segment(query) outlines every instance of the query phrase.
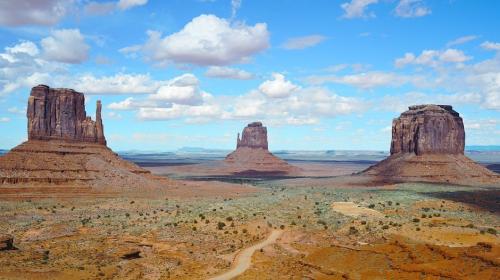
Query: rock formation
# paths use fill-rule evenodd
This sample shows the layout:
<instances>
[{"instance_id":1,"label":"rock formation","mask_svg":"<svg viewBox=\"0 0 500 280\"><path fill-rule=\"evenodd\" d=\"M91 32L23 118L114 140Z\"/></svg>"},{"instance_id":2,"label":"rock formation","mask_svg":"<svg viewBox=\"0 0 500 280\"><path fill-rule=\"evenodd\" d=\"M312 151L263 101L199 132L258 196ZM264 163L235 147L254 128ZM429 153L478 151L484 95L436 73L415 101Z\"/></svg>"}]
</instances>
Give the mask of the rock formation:
<instances>
[{"instance_id":1,"label":"rock formation","mask_svg":"<svg viewBox=\"0 0 500 280\"><path fill-rule=\"evenodd\" d=\"M11 235L1 234L0 235L0 251L8 250L12 250L14 249L13 242L13 238Z\"/></svg>"},{"instance_id":2,"label":"rock formation","mask_svg":"<svg viewBox=\"0 0 500 280\"><path fill-rule=\"evenodd\" d=\"M74 185L100 188L109 187L117 188L138 186L143 187L156 185L161 179L150 174L150 172L132 163L122 159L110 149L106 145L101 115L102 103L97 100L96 122L86 116L84 95L71 89L52 89L44 85L40 85L33 88L29 97L27 114L28 120L28 140L16 147L6 154L0 157L0 184L17 185L45 185L49 184Z\"/></svg>"},{"instance_id":3,"label":"rock formation","mask_svg":"<svg viewBox=\"0 0 500 280\"><path fill-rule=\"evenodd\" d=\"M262 126L262 122L254 122L249 124L244 129L242 133L242 138L240 141L240 135L238 132L237 141L237 148L243 147L254 148L259 148L267 150L268 149L267 134L267 128Z\"/></svg>"},{"instance_id":4,"label":"rock formation","mask_svg":"<svg viewBox=\"0 0 500 280\"><path fill-rule=\"evenodd\" d=\"M27 113L28 123L28 140L63 140L96 143L106 145L106 141L104 137L103 126L101 116L101 103L97 100L96 118L96 122L86 115L85 106L85 99L83 93L77 92L71 89L52 89L45 85L40 85L32 88L28 103Z\"/></svg>"},{"instance_id":5,"label":"rock formation","mask_svg":"<svg viewBox=\"0 0 500 280\"><path fill-rule=\"evenodd\" d=\"M230 171L229 173L237 175L266 175L273 176L297 174L300 170L300 169L285 162L268 151L267 128L263 126L261 122L253 122L244 128L240 140L240 133L237 137L237 149L225 157L223 168Z\"/></svg>"},{"instance_id":6,"label":"rock formation","mask_svg":"<svg viewBox=\"0 0 500 280\"><path fill-rule=\"evenodd\" d=\"M457 112L454 111L451 106L445 105L418 105L416 106L410 106L408 111L402 113L399 118L394 119L392 127L392 131L391 154L410 153L415 153L416 155L431 154L463 154L465 143L465 133L462 119Z\"/></svg>"},{"instance_id":7,"label":"rock formation","mask_svg":"<svg viewBox=\"0 0 500 280\"><path fill-rule=\"evenodd\" d=\"M500 183L500 177L486 168L464 156L465 134L462 117L448 105L419 105L410 107L408 111L402 113L400 117L393 120L391 148L389 157L364 171L365 175L375 176L376 180L397 182L402 181L414 181L441 182L459 184L477 184Z\"/></svg>"}]
</instances>

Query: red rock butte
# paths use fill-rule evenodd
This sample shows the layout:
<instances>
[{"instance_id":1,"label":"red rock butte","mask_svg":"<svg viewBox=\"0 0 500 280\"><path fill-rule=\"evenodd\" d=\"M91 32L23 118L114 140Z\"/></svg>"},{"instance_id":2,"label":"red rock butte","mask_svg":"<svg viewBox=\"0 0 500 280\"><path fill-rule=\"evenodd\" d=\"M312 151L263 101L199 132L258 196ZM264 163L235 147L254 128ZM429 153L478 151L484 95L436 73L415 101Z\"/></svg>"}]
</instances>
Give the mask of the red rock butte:
<instances>
[{"instance_id":1,"label":"red rock butte","mask_svg":"<svg viewBox=\"0 0 500 280\"><path fill-rule=\"evenodd\" d=\"M28 101L27 115L28 121L28 141L19 145L0 158L0 184L9 185L25 186L54 184L70 186L84 186L103 189L108 187L112 188L157 187L158 182L165 180L152 175L146 170L121 158L106 146L106 142L101 114L101 102L97 100L96 117L96 122L86 115L84 94L70 89L54 89L44 85L39 85L32 89Z\"/></svg>"},{"instance_id":2,"label":"red rock butte","mask_svg":"<svg viewBox=\"0 0 500 280\"><path fill-rule=\"evenodd\" d=\"M470 159L464 155L465 139L465 132L462 117L448 105L437 105L429 104L423 105L410 106L408 111L403 112L400 117L393 120L392 129L391 154L388 158L369 168L362 173L365 175L374 176L376 180L397 182L402 181L417 181L462 184L487 184L500 182L500 176Z\"/></svg>"},{"instance_id":3,"label":"red rock butte","mask_svg":"<svg viewBox=\"0 0 500 280\"><path fill-rule=\"evenodd\" d=\"M269 152L268 147L267 128L263 126L261 122L254 122L249 124L244 128L240 140L240 135L237 136L237 146L236 150L227 155L224 161L223 168L236 175L267 175L271 176L290 175L294 175L300 172L299 168L291 165Z\"/></svg>"}]
</instances>

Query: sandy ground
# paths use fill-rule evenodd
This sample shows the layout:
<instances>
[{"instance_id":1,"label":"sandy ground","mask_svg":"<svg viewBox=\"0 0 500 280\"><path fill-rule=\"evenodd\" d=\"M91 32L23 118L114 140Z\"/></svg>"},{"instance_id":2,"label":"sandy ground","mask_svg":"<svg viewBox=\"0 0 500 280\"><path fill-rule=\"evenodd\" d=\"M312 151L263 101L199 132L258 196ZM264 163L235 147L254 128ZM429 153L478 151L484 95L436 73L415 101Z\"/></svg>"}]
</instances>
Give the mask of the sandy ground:
<instances>
[{"instance_id":1,"label":"sandy ground","mask_svg":"<svg viewBox=\"0 0 500 280\"><path fill-rule=\"evenodd\" d=\"M367 217L382 218L384 215L378 211L364 207L362 207L352 202L333 202L332 205L332 209L335 211L348 216L355 217Z\"/></svg>"}]
</instances>

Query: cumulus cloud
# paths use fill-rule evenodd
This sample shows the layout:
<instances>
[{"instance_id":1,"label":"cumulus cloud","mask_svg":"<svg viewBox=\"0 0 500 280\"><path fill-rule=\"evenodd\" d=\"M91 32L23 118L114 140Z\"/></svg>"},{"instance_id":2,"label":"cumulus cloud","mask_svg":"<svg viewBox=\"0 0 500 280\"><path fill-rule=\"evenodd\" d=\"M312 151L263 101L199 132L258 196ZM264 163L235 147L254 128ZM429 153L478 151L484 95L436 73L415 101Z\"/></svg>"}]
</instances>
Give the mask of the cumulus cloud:
<instances>
[{"instance_id":1,"label":"cumulus cloud","mask_svg":"<svg viewBox=\"0 0 500 280\"><path fill-rule=\"evenodd\" d=\"M155 94L150 95L147 99L175 103L173 104L188 105L196 105L202 103L202 96L204 93L200 91L199 84L199 80L192 74L185 74L171 80L165 85L160 87Z\"/></svg>"},{"instance_id":2,"label":"cumulus cloud","mask_svg":"<svg viewBox=\"0 0 500 280\"><path fill-rule=\"evenodd\" d=\"M409 18L420 17L428 15L432 12L431 11L430 9L424 5L422 0L400 0L398 4L395 9L395 12L396 16L405 18Z\"/></svg>"},{"instance_id":3,"label":"cumulus cloud","mask_svg":"<svg viewBox=\"0 0 500 280\"><path fill-rule=\"evenodd\" d=\"M162 38L162 34L157 31L148 31L148 40L140 49L144 53L147 60L158 65L164 65L172 63L179 64L190 64L206 66L212 65L217 66L221 66L236 63L248 62L251 56L268 48L269 46L269 34L266 23L258 23L252 26L237 22L231 22L213 15L200 15L184 26L182 30ZM122 49L123 52L132 52L135 48L131 49Z\"/></svg>"},{"instance_id":4,"label":"cumulus cloud","mask_svg":"<svg viewBox=\"0 0 500 280\"><path fill-rule=\"evenodd\" d=\"M282 98L290 96L291 93L299 88L299 87L291 82L286 80L284 75L277 73L272 74L273 80L268 80L264 82L259 86L259 90L264 94L269 97L274 98Z\"/></svg>"},{"instance_id":5,"label":"cumulus cloud","mask_svg":"<svg viewBox=\"0 0 500 280\"><path fill-rule=\"evenodd\" d=\"M482 48L486 50L500 51L500 43L496 42L484 41L481 45Z\"/></svg>"},{"instance_id":6,"label":"cumulus cloud","mask_svg":"<svg viewBox=\"0 0 500 280\"><path fill-rule=\"evenodd\" d=\"M462 51L455 49L450 48L443 51L433 50L426 50L422 51L420 55L416 56L415 54L411 53L407 53L401 58L397 58L395 61L395 66L399 68L412 64L432 67L436 67L444 63L462 63L471 59L473 57L465 55Z\"/></svg>"},{"instance_id":7,"label":"cumulus cloud","mask_svg":"<svg viewBox=\"0 0 500 280\"><path fill-rule=\"evenodd\" d=\"M3 123L10 122L11 119L7 117L0 117L0 123Z\"/></svg>"},{"instance_id":8,"label":"cumulus cloud","mask_svg":"<svg viewBox=\"0 0 500 280\"><path fill-rule=\"evenodd\" d=\"M55 30L51 32L51 36L45 38L41 40L41 45L46 59L66 63L74 63L72 64L80 63L88 59L88 54L90 47L85 42L84 36L80 32L78 29L62 29L60 30Z\"/></svg>"},{"instance_id":9,"label":"cumulus cloud","mask_svg":"<svg viewBox=\"0 0 500 280\"><path fill-rule=\"evenodd\" d=\"M248 80L252 79L255 77L252 73L239 69L227 67L216 66L212 66L208 68L208 69L205 73L206 78L207 77L216 78L227 79Z\"/></svg>"},{"instance_id":10,"label":"cumulus cloud","mask_svg":"<svg viewBox=\"0 0 500 280\"><path fill-rule=\"evenodd\" d=\"M29 25L41 25L48 26L53 25L60 21L67 13L71 5L75 1L69 0L16 0L14 1L0 1L0 25L13 27Z\"/></svg>"},{"instance_id":11,"label":"cumulus cloud","mask_svg":"<svg viewBox=\"0 0 500 280\"><path fill-rule=\"evenodd\" d=\"M364 18L375 17L375 14L373 12L367 13L366 10L368 6L374 4L378 3L378 0L351 0L351 2L346 2L342 4L341 3L341 7L344 11L343 18L349 18L347 19L356 18Z\"/></svg>"},{"instance_id":12,"label":"cumulus cloud","mask_svg":"<svg viewBox=\"0 0 500 280\"><path fill-rule=\"evenodd\" d=\"M241 6L242 2L242 0L231 0L231 18L235 19L236 15L237 12Z\"/></svg>"},{"instance_id":13,"label":"cumulus cloud","mask_svg":"<svg viewBox=\"0 0 500 280\"><path fill-rule=\"evenodd\" d=\"M146 94L155 92L165 82L153 80L148 74L133 74L119 73L114 75L97 77L92 74L85 74L75 77L73 81L68 81L68 85L71 85L76 90L82 91L88 94Z\"/></svg>"},{"instance_id":14,"label":"cumulus cloud","mask_svg":"<svg viewBox=\"0 0 500 280\"><path fill-rule=\"evenodd\" d=\"M217 120L252 120L258 118L268 123L286 125L316 125L323 116L333 117L338 115L361 111L366 108L364 102L358 99L339 96L324 88L316 87L303 88L293 85L294 89L285 96L278 98L271 97L258 90L252 90L245 94L233 96L212 95L203 91L199 87L199 82L193 74L184 74L169 81L165 91L159 90L143 99L138 99L130 97L120 102L110 104L107 108L115 110L129 110L136 111L137 117L142 120L163 120L182 119L188 123L199 123ZM187 87L187 89L179 89L179 87ZM283 77L283 81L288 82Z\"/></svg>"},{"instance_id":15,"label":"cumulus cloud","mask_svg":"<svg viewBox=\"0 0 500 280\"><path fill-rule=\"evenodd\" d=\"M321 35L308 35L310 36L297 37L288 39L282 46L284 49L291 50L303 49L307 48L312 47L322 42L326 39L326 37Z\"/></svg>"}]
</instances>

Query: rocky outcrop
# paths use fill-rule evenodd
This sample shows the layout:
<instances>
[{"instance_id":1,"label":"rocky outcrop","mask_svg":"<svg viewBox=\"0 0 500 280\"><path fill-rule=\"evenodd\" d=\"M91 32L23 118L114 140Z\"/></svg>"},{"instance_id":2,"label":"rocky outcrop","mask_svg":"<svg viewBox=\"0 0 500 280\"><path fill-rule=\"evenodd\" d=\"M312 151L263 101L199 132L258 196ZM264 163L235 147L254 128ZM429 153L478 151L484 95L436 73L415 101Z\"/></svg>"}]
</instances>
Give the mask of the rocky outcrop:
<instances>
[{"instance_id":1,"label":"rocky outcrop","mask_svg":"<svg viewBox=\"0 0 500 280\"><path fill-rule=\"evenodd\" d=\"M12 149L6 154L0 157L0 185L9 185L30 186L32 190L40 186L49 189L46 185L61 185L65 187L89 187L93 190L134 188L135 187L147 188L161 187L167 179L154 176L148 171L131 162L124 160L106 146L101 115L102 104L98 100L96 110L96 121L92 121L85 113L85 102L83 94L70 89L52 89L47 86L39 85L32 89L28 102L28 140Z\"/></svg>"},{"instance_id":2,"label":"rocky outcrop","mask_svg":"<svg viewBox=\"0 0 500 280\"><path fill-rule=\"evenodd\" d=\"M221 172L237 175L282 176L287 175L298 174L300 169L287 163L283 160L277 157L268 151L267 128L263 126L261 122L254 122L247 125L243 130L241 140L239 133L237 139L237 149L225 157Z\"/></svg>"},{"instance_id":3,"label":"rocky outcrop","mask_svg":"<svg viewBox=\"0 0 500 280\"><path fill-rule=\"evenodd\" d=\"M61 140L96 143L106 145L106 141L104 136L103 125L101 115L101 102L97 100L96 115L96 122L86 115L85 106L85 98L83 93L77 92L71 89L57 89L51 88L45 85L39 85L32 88L28 103L27 113L28 123L28 140Z\"/></svg>"},{"instance_id":4,"label":"rocky outcrop","mask_svg":"<svg viewBox=\"0 0 500 280\"><path fill-rule=\"evenodd\" d=\"M418 105L412 106L398 118L394 119L392 129L391 153L389 157L364 171L363 175L373 176L375 181L392 182L419 181L471 185L500 184L500 177L491 171L470 159L464 155L465 135L462 118L449 105Z\"/></svg>"},{"instance_id":5,"label":"rocky outcrop","mask_svg":"<svg viewBox=\"0 0 500 280\"><path fill-rule=\"evenodd\" d=\"M413 153L417 155L430 154L463 154L465 143L465 133L462 119L457 112L452 109L452 106L444 105L418 105L416 106L410 106L408 111L402 113L399 118L394 119L392 127L392 131L391 154L409 153Z\"/></svg>"},{"instance_id":6,"label":"rocky outcrop","mask_svg":"<svg viewBox=\"0 0 500 280\"><path fill-rule=\"evenodd\" d=\"M249 124L243 129L241 141L238 133L237 142L237 148L243 147L254 148L259 148L263 149L268 150L267 132L267 128L263 126L261 122L254 122Z\"/></svg>"}]
</instances>

